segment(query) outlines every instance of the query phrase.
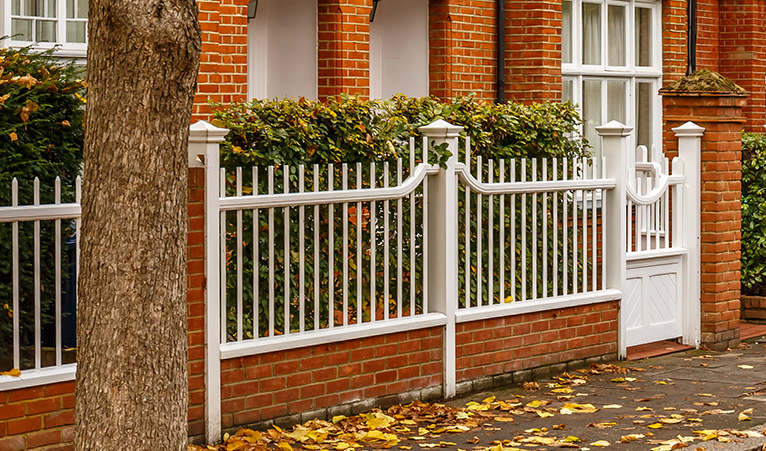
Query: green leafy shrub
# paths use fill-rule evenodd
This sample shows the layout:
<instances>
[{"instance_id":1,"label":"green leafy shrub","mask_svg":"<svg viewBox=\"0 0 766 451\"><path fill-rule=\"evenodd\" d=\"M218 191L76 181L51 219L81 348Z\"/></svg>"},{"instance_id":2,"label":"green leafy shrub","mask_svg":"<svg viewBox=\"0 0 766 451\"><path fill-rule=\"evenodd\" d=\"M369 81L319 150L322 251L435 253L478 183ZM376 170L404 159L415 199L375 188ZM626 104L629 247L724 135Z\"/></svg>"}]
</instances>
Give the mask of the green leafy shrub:
<instances>
[{"instance_id":1,"label":"green leafy shrub","mask_svg":"<svg viewBox=\"0 0 766 451\"><path fill-rule=\"evenodd\" d=\"M766 134L743 134L742 143L742 223L741 246L742 273L741 278L744 294L757 295L766 295Z\"/></svg>"},{"instance_id":2,"label":"green leafy shrub","mask_svg":"<svg viewBox=\"0 0 766 451\"><path fill-rule=\"evenodd\" d=\"M21 206L33 204L33 184L36 176L40 181L40 203L54 203L54 185L56 177L61 178L61 202L74 202L75 179L80 172L82 157L85 83L80 78L81 70L73 66L62 66L51 58L51 52L39 54L23 49L0 49L0 206L11 206L11 184L14 177L19 181L18 201ZM12 230L9 223L0 224L0 346L0 371L9 369L13 362L13 315L19 315L22 353L22 369L33 366L34 344L34 318L33 227L31 223L19 223L20 297L20 312L12 312ZM55 230L53 221L41 221L41 327L45 329L53 323L52 304L55 297L54 275ZM69 223L62 225L64 240L72 231Z\"/></svg>"},{"instance_id":3,"label":"green leafy shrub","mask_svg":"<svg viewBox=\"0 0 766 451\"><path fill-rule=\"evenodd\" d=\"M265 193L269 191L267 166L273 166L271 191L283 192L286 184L293 193L302 181L305 191L319 190L342 189L343 162L348 166L348 189L355 189L357 177L366 182L372 178L380 188L387 177L393 184L397 177L397 158L403 159L403 179L409 175L410 152L409 139L416 137L415 162L422 156L418 128L439 119L461 126L460 149L470 137L472 165L480 157L487 159L580 157L586 154L586 144L570 139L580 120L572 104L547 103L530 105L485 103L466 96L444 103L435 98L408 98L400 95L388 101L363 101L354 97L342 96L325 102L303 100L256 100L216 110L214 124L231 130L221 148L221 165L226 168L226 191L230 195L236 191ZM301 231L298 209L275 209L271 220L264 211L245 210L240 213L243 226L240 234L237 213L227 213L227 292L228 340L237 340L236 317L243 314L243 338L263 337L268 335L300 330L302 315L305 329L342 324L344 310L349 323L370 321L371 315L382 316L387 304L389 317L422 312L422 237L423 193L420 187L413 196L402 200L402 237L394 226L386 236L381 218L399 216L397 201L350 205L349 217L343 220L341 206L306 207L303 213L305 228ZM310 305L299 315L299 256L286 253L284 240L287 234L294 239L301 233L305 234L304 249L306 256L321 255L316 268L311 259L306 266L303 284L305 300L313 299L315 270L321 296L317 307ZM387 261L391 269L387 282L382 272L370 277L371 254L369 247L353 248L359 243L374 243L383 248L387 237L390 245L388 259L380 249L375 256L375 268L383 268ZM433 153L431 163L444 163L449 154L443 146ZM243 290L243 312L237 310L237 288L241 282ZM545 208L539 205L537 222L552 225L551 218L543 218ZM474 218L468 230L474 240L478 229L486 230L488 224L478 228ZM274 311L269 312L268 290L276 291ZM349 280L336 274L344 264L349 264ZM289 289L291 305L285 306L279 295ZM404 281L400 294L396 274L400 264ZM260 310L258 325L248 321L254 309ZM348 228L349 248L342 248L344 226ZM277 270L271 275L268 270L269 258L273 258ZM237 276L238 258L242 258L242 282ZM463 195L461 190L459 217L464 215ZM497 240L492 251L497 255L503 245ZM243 241L241 256L236 242L239 233ZM288 266L292 280L286 281L283 267ZM486 195L481 202L486 212L490 201ZM497 215L492 226L497 232L501 215ZM416 223L412 241L409 234L411 221ZM495 297L500 278L494 273ZM258 261L259 274L253 274L253 262ZM496 212L500 204L497 196L492 200ZM482 275L486 292L488 276L486 270ZM482 260L487 261L489 251L485 245ZM374 285L376 299L372 299L369 286ZM350 302L347 310L343 305L344 294ZM472 248L472 262L476 262L476 247ZM390 295L388 302L382 297L387 288ZM238 167L245 169L240 176L235 176ZM274 232L273 242L269 240L269 229ZM506 228L514 220L505 217ZM305 165L302 178L298 165ZM362 305L356 306L356 298L362 299ZM366 270L356 272L357 264ZM376 163L374 175L370 163ZM400 238L402 258L398 254ZM531 202L524 207L531 212ZM253 174L252 165L260 168ZM358 286L364 289L357 297Z\"/></svg>"}]
</instances>

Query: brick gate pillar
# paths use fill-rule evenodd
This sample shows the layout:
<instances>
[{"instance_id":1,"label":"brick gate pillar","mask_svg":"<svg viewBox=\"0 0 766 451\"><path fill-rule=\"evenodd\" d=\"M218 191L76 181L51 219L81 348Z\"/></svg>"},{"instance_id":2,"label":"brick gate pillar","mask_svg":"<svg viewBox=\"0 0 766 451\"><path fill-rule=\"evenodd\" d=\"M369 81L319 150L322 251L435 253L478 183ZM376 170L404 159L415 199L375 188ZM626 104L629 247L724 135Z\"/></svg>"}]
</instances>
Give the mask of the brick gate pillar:
<instances>
[{"instance_id":1,"label":"brick gate pillar","mask_svg":"<svg viewBox=\"0 0 766 451\"><path fill-rule=\"evenodd\" d=\"M670 158L677 155L678 141L671 129L691 120L706 129L702 142L701 163L701 344L713 350L724 350L739 344L740 302L741 167L741 135L746 119L743 115L747 95L745 90L715 72L704 69L660 90L663 97L663 130L667 153Z\"/></svg>"}]
</instances>

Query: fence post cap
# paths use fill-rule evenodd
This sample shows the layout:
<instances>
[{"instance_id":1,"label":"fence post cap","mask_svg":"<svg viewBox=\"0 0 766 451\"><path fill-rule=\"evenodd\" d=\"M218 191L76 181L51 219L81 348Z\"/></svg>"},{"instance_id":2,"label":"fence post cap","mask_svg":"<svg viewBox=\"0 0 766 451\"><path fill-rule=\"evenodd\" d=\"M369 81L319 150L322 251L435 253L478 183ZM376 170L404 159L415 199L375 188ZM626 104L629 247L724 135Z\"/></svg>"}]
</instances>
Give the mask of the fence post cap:
<instances>
[{"instance_id":1,"label":"fence post cap","mask_svg":"<svg viewBox=\"0 0 766 451\"><path fill-rule=\"evenodd\" d=\"M457 137L464 127L451 124L441 119L439 119L428 125L417 128L423 135L434 138L453 138Z\"/></svg>"},{"instance_id":2,"label":"fence post cap","mask_svg":"<svg viewBox=\"0 0 766 451\"><path fill-rule=\"evenodd\" d=\"M205 121L200 120L189 127L189 143L218 143L222 142L229 131L229 129L221 128L215 126Z\"/></svg>"},{"instance_id":3,"label":"fence post cap","mask_svg":"<svg viewBox=\"0 0 766 451\"><path fill-rule=\"evenodd\" d=\"M633 130L633 127L626 126L618 121L613 120L605 124L596 128L597 133L598 132L600 136L613 136L628 137Z\"/></svg>"},{"instance_id":4,"label":"fence post cap","mask_svg":"<svg viewBox=\"0 0 766 451\"><path fill-rule=\"evenodd\" d=\"M702 137L704 134L706 128L699 126L693 122L690 121L678 127L672 129L677 137Z\"/></svg>"}]
</instances>

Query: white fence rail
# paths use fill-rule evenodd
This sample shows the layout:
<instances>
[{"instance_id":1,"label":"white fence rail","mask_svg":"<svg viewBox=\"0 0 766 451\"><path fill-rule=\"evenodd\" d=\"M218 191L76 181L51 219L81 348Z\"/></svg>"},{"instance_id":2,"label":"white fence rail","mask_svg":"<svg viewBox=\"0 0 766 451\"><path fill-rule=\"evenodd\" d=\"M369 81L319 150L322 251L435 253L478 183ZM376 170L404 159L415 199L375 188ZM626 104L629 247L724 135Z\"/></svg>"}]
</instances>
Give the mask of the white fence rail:
<instances>
[{"instance_id":1,"label":"white fence rail","mask_svg":"<svg viewBox=\"0 0 766 451\"><path fill-rule=\"evenodd\" d=\"M79 229L81 181L77 176L74 186L64 187L68 197L73 197L74 202L62 203L62 182L58 177L54 180L53 192L41 192L40 180L36 178L21 189L16 178L12 180L10 188L10 205L0 206L0 234L3 238L2 248L10 254L2 257L7 263L2 274L2 299L0 303L0 370L5 371L12 369L23 370L21 377L0 376L0 386L5 389L24 385L27 380L43 383L73 376L76 349L74 323L76 296L74 268L79 254L75 238ZM47 197L51 203L41 203L41 197ZM29 204L23 204L19 197L28 199ZM68 247L74 247L70 253Z\"/></svg>"}]
</instances>

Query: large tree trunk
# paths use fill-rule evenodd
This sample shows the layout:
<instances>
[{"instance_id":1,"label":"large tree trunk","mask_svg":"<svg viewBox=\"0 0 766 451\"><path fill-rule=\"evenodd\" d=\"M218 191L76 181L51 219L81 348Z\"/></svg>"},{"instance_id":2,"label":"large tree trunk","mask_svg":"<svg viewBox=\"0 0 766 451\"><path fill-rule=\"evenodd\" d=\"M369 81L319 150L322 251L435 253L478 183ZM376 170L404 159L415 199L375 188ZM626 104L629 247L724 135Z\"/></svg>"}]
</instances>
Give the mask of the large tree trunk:
<instances>
[{"instance_id":1,"label":"large tree trunk","mask_svg":"<svg viewBox=\"0 0 766 451\"><path fill-rule=\"evenodd\" d=\"M88 66L88 90L79 283L75 450L185 450L187 438L186 235L187 139L199 63L200 33L195 0L90 0Z\"/></svg>"}]
</instances>

